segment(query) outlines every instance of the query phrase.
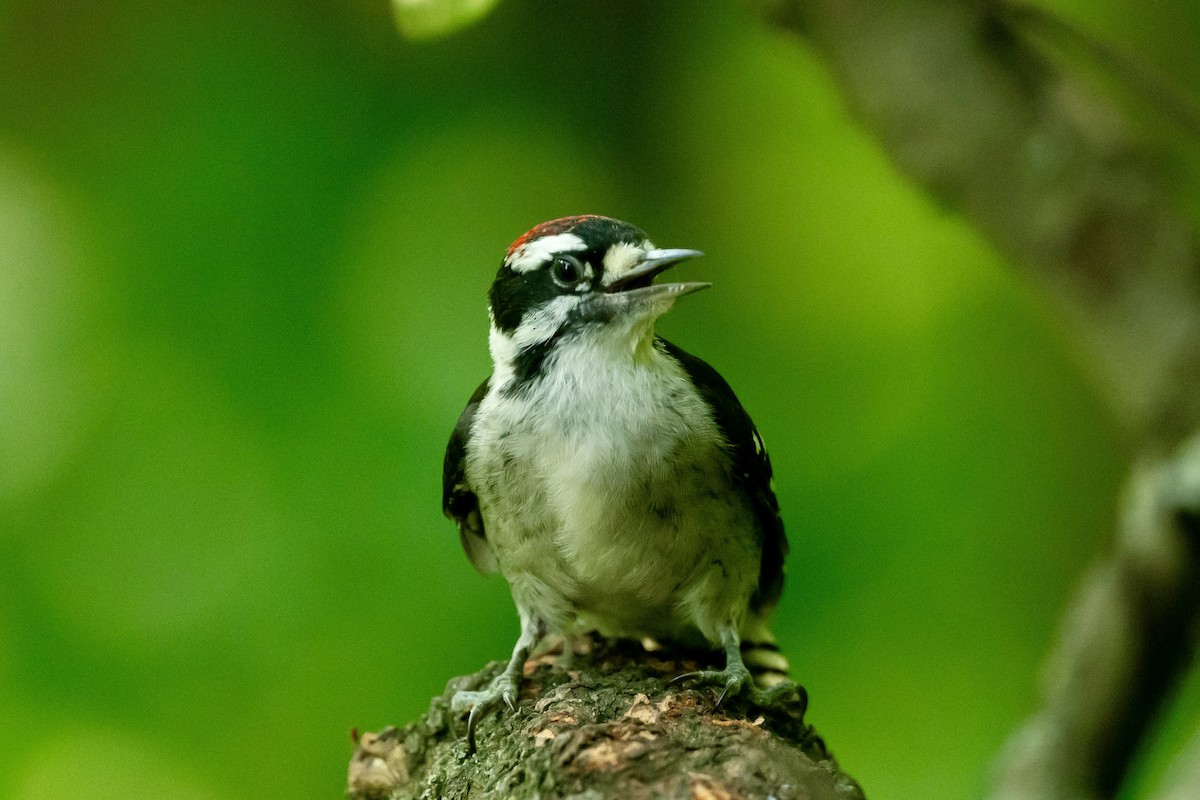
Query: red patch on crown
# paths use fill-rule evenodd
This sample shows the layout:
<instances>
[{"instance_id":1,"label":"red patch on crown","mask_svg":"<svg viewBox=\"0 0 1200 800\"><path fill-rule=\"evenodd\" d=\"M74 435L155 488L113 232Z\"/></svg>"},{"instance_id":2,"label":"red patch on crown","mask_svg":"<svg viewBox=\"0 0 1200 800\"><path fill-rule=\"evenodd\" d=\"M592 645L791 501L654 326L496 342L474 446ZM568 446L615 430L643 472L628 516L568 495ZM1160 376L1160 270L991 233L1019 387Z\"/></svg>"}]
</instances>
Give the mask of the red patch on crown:
<instances>
[{"instance_id":1,"label":"red patch on crown","mask_svg":"<svg viewBox=\"0 0 1200 800\"><path fill-rule=\"evenodd\" d=\"M564 232L587 220L603 218L599 215L589 214L564 217L544 222L528 230L514 241L506 252L506 259L511 256L522 246L531 240Z\"/></svg>"}]
</instances>

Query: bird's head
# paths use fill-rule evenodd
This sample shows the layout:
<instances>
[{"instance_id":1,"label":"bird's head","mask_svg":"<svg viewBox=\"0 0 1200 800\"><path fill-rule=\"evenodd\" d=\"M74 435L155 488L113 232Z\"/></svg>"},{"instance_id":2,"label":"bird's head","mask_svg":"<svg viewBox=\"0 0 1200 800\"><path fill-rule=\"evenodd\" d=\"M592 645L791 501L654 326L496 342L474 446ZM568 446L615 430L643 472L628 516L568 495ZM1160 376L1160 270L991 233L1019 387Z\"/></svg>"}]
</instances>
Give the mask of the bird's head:
<instances>
[{"instance_id":1,"label":"bird's head","mask_svg":"<svg viewBox=\"0 0 1200 800\"><path fill-rule=\"evenodd\" d=\"M698 250L656 248L638 227L609 217L584 215L561 218L540 224L523 234L508 249L489 293L492 355L498 369L513 365L519 373L540 370L546 356L556 344L582 336L634 349L651 339L654 320L669 309L677 297L708 287L709 283L652 283L657 275L680 261L702 255Z\"/></svg>"}]
</instances>

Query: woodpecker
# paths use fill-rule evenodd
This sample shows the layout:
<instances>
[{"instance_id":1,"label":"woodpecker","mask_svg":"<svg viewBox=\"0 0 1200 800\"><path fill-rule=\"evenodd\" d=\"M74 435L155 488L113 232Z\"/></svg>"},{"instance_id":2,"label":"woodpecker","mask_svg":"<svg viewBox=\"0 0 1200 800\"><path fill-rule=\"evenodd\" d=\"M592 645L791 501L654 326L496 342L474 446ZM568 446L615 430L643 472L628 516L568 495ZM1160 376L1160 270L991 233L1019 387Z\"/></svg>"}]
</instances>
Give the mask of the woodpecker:
<instances>
[{"instance_id":1,"label":"woodpecker","mask_svg":"<svg viewBox=\"0 0 1200 800\"><path fill-rule=\"evenodd\" d=\"M776 647L766 619L780 597L787 543L773 487L770 460L756 428L725 380L708 364L655 334L655 321L681 297L712 285L698 282L652 283L666 268L703 254L689 249L657 249L642 230L626 222L593 214L551 220L528 230L509 246L489 293L491 376L478 387L453 429L444 460L443 510L458 526L462 547L480 572L500 571L508 581L520 620L520 634L504 671L482 691L458 691L451 700L455 712L470 710L467 747L474 753L477 719L502 702L513 710L526 658L547 631L570 636L586 632L724 651L725 668L680 676L721 687L719 699L747 691L762 703L773 686L786 686L788 664Z\"/></svg>"}]
</instances>

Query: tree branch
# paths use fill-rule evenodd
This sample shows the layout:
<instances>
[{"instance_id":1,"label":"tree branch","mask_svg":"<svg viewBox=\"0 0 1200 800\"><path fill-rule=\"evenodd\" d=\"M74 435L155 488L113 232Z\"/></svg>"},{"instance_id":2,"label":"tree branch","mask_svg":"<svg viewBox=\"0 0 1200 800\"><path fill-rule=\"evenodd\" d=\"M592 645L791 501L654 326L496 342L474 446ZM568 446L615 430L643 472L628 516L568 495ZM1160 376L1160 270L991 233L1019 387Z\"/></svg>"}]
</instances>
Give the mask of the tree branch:
<instances>
[{"instance_id":1,"label":"tree branch","mask_svg":"<svg viewBox=\"0 0 1200 800\"><path fill-rule=\"evenodd\" d=\"M529 661L518 709L491 714L480 726L478 755L467 757L463 721L449 711L449 698L458 688L475 688L494 677L504 665L494 663L475 675L452 680L443 695L432 700L430 711L414 724L362 736L349 768L348 794L357 799L438 797L455 798L527 798L568 795L583 798L621 798L682 797L710 800L773 796L781 800L863 800L856 782L842 772L820 738L803 719L807 702L803 689L778 708L758 708L735 698L714 710L715 691L667 688L671 677L696 669L698 663L668 658L627 643L598 643L568 660L552 653Z\"/></svg>"},{"instance_id":2,"label":"tree branch","mask_svg":"<svg viewBox=\"0 0 1200 800\"><path fill-rule=\"evenodd\" d=\"M1128 491L1116 552L1089 573L1065 622L1043 678L1042 708L1011 738L995 775L994 799L1109 797L1116 795L1127 767L1154 717L1194 655L1196 624L1200 606L1200 497L1200 439L1175 459L1136 464Z\"/></svg>"},{"instance_id":3,"label":"tree branch","mask_svg":"<svg viewBox=\"0 0 1200 800\"><path fill-rule=\"evenodd\" d=\"M1053 18L1014 4L938 0L757 0L754 5L779 27L804 37L823 56L851 106L909 176L981 229L1025 275L1051 293L1079 336L1087 363L1141 449L1130 474L1114 552L1089 573L1063 625L1046 676L1041 709L1011 740L998 766L992 797L1006 800L1113 797L1149 725L1194 657L1200 611L1200 436L1200 256L1194 231L1174 209L1145 149L1130 135L1119 113L1033 47L1021 30Z\"/></svg>"},{"instance_id":4,"label":"tree branch","mask_svg":"<svg viewBox=\"0 0 1200 800\"><path fill-rule=\"evenodd\" d=\"M1130 135L1118 111L1031 47L1010 24L1007 4L939 0L898 0L884 4L862 0L757 0L760 11L789 31L803 35L824 58L850 105L910 177L980 228L1028 276L1053 294L1088 346L1086 353L1116 411L1139 439L1154 437L1172 446L1194 430L1200 415L1200 325L1200 259L1193 230L1172 207L1148 154Z\"/></svg>"}]
</instances>

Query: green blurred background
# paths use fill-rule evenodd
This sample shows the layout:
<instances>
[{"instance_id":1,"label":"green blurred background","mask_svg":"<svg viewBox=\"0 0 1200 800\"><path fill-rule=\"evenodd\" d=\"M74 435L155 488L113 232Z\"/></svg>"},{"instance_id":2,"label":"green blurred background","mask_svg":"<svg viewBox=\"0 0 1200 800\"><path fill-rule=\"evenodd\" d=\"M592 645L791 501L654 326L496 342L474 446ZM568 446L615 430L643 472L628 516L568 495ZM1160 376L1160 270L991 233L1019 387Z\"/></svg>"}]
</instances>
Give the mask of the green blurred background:
<instances>
[{"instance_id":1,"label":"green blurred background","mask_svg":"<svg viewBox=\"0 0 1200 800\"><path fill-rule=\"evenodd\" d=\"M569 4L507 0L479 24L440 42L407 43L397 35L385 0L312 3L131 0L77 4L0 0L0 798L337 798L343 789L352 727L369 730L415 718L449 678L508 654L517 626L503 581L474 573L439 508L442 449L462 404L488 370L484 294L507 243L539 220L581 211L614 214L644 227L660 246L706 250L683 274L717 287L679 305L659 330L717 366L738 390L771 448L793 548L776 630L812 700L810 718L873 798L966 798L981 791L991 755L1034 704L1039 661L1080 571L1105 540L1128 448L1072 357L1072 341L1048 305L974 231L907 183L849 116L819 60L731 3ZM1197 5L1074 1L1057 7L1190 87L1199 84ZM1194 729L1199 690L1164 725L1167 745Z\"/></svg>"}]
</instances>

